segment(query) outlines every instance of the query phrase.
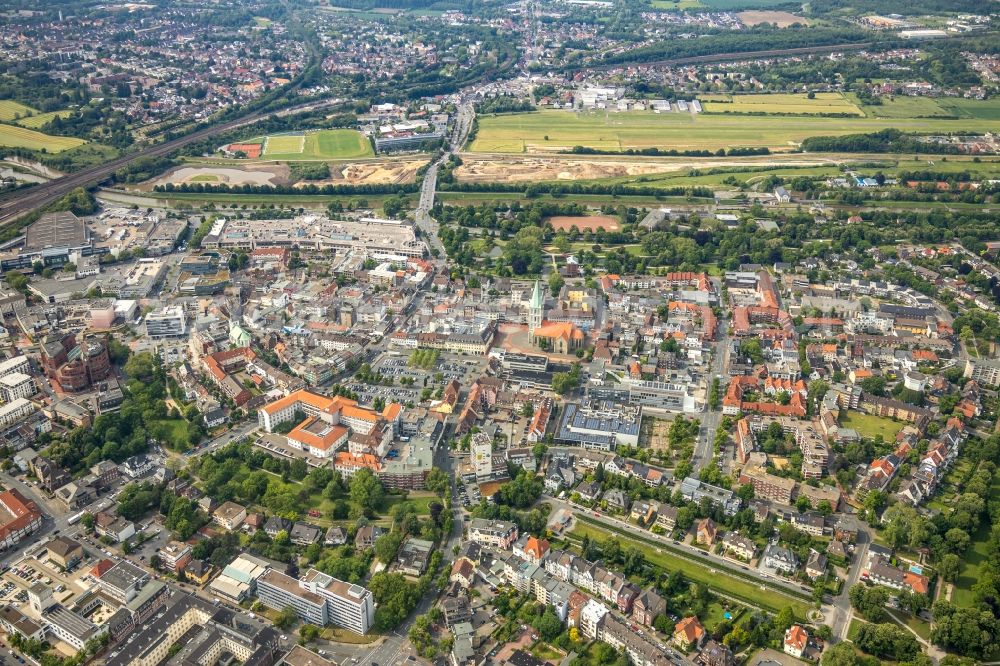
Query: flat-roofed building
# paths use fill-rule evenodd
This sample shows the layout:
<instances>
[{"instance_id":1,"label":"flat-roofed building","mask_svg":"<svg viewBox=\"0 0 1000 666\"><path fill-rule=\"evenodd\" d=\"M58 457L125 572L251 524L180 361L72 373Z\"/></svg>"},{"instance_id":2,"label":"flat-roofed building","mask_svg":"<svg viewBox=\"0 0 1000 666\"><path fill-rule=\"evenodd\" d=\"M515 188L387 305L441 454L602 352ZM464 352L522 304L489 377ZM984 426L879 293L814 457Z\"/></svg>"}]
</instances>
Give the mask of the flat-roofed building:
<instances>
[{"instance_id":1,"label":"flat-roofed building","mask_svg":"<svg viewBox=\"0 0 1000 666\"><path fill-rule=\"evenodd\" d=\"M99 636L105 632L88 619L58 604L57 604L42 612L41 619L47 630L77 650L81 650L88 641Z\"/></svg>"},{"instance_id":2,"label":"flat-roofed building","mask_svg":"<svg viewBox=\"0 0 1000 666\"><path fill-rule=\"evenodd\" d=\"M304 621L322 626L332 624L359 634L367 634L374 621L374 601L371 592L362 586L340 580L311 568L300 581L272 569L258 580L257 591L259 600L269 607L279 610L291 606Z\"/></svg>"},{"instance_id":3,"label":"flat-roofed building","mask_svg":"<svg viewBox=\"0 0 1000 666\"><path fill-rule=\"evenodd\" d=\"M319 626L324 626L328 623L327 604L325 599L317 594L301 587L298 580L290 576L274 570L269 570L257 580L257 595L262 604L276 610L282 610L287 607L293 608L298 616L304 621Z\"/></svg>"},{"instance_id":4,"label":"flat-roofed building","mask_svg":"<svg viewBox=\"0 0 1000 666\"><path fill-rule=\"evenodd\" d=\"M256 584L258 579L265 574L269 567L269 562L246 553L243 553L223 569L222 573L211 582L209 586L212 592L236 602L241 602L256 591Z\"/></svg>"},{"instance_id":5,"label":"flat-roofed building","mask_svg":"<svg viewBox=\"0 0 1000 666\"><path fill-rule=\"evenodd\" d=\"M149 313L146 318L146 325L147 335L154 338L181 337L187 334L186 316L182 306L168 306L157 312Z\"/></svg>"},{"instance_id":6,"label":"flat-roofed building","mask_svg":"<svg viewBox=\"0 0 1000 666\"><path fill-rule=\"evenodd\" d=\"M304 586L327 600L327 608L328 622L359 634L367 634L374 622L374 597L368 589L361 586L336 579L315 569L310 569L300 583Z\"/></svg>"},{"instance_id":7,"label":"flat-roofed building","mask_svg":"<svg viewBox=\"0 0 1000 666\"><path fill-rule=\"evenodd\" d=\"M12 424L28 416L34 412L35 408L33 404L25 398L18 398L7 404L0 406L0 427Z\"/></svg>"},{"instance_id":8,"label":"flat-roofed building","mask_svg":"<svg viewBox=\"0 0 1000 666\"><path fill-rule=\"evenodd\" d=\"M127 561L119 561L98 578L98 585L101 590L119 602L124 604L135 598L144 585L150 581L150 575L143 570Z\"/></svg>"},{"instance_id":9,"label":"flat-roofed building","mask_svg":"<svg viewBox=\"0 0 1000 666\"><path fill-rule=\"evenodd\" d=\"M26 374L19 372L13 372L0 377L0 397L6 403L10 403L20 398L27 399L34 395L37 391L33 378Z\"/></svg>"}]
</instances>

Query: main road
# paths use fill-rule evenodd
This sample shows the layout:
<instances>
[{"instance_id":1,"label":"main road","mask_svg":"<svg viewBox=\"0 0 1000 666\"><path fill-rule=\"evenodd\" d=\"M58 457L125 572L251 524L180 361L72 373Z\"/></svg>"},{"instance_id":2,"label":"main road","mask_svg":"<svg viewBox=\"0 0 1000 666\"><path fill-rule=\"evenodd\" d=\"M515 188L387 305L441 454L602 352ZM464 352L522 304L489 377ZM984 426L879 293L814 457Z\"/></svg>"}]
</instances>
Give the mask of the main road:
<instances>
[{"instance_id":1,"label":"main road","mask_svg":"<svg viewBox=\"0 0 1000 666\"><path fill-rule=\"evenodd\" d=\"M692 463L694 471L693 475L697 477L697 473L711 462L714 456L714 443L716 434L721 418L721 406L713 409L710 405L706 404L706 411L702 419L692 459ZM706 390L710 392L712 383L716 377L724 377L729 355L730 339L728 335L728 323L724 317L720 317L717 325L716 342L713 348L712 362L708 373Z\"/></svg>"},{"instance_id":2,"label":"main road","mask_svg":"<svg viewBox=\"0 0 1000 666\"><path fill-rule=\"evenodd\" d=\"M108 178L118 170L142 158L163 157L187 145L268 117L278 117L308 111L337 103L341 100L328 100L320 102L310 102L275 112L255 112L239 118L201 129L187 135L137 151L50 181L25 189L15 190L0 196L0 227L8 224L25 214L49 205L76 188L89 188Z\"/></svg>"},{"instance_id":3,"label":"main road","mask_svg":"<svg viewBox=\"0 0 1000 666\"><path fill-rule=\"evenodd\" d=\"M460 103L457 112L447 150L436 160L429 167L425 173L420 192L420 199L414 218L417 225L429 245L433 250L437 250L437 257L440 262L444 262L446 258L446 252L438 236L438 224L430 214L435 200L437 175L440 166L462 147L467 139L474 119L474 109L470 103Z\"/></svg>"}]
</instances>

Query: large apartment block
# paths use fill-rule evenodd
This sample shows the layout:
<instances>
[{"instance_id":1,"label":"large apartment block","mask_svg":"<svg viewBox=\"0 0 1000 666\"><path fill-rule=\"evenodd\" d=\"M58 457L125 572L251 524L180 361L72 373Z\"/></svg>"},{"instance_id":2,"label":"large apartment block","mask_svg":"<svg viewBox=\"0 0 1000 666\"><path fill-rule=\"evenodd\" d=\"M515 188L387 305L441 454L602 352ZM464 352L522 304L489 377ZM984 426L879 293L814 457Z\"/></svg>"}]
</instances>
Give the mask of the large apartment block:
<instances>
[{"instance_id":1,"label":"large apartment block","mask_svg":"<svg viewBox=\"0 0 1000 666\"><path fill-rule=\"evenodd\" d=\"M303 621L320 626L332 624L359 634L367 634L374 621L374 602L372 593L364 587L341 581L311 568L301 581L271 569L257 581L257 594L260 601L270 608L280 610L291 606Z\"/></svg>"}]
</instances>

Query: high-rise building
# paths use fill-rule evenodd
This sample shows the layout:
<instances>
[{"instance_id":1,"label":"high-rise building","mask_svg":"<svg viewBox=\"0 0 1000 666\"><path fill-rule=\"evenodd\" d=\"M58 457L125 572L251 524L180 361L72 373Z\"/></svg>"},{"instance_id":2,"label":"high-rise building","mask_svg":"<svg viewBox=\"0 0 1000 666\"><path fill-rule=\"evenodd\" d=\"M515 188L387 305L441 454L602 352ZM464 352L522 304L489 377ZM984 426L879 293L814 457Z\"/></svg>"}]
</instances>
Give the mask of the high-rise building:
<instances>
[{"instance_id":1,"label":"high-rise building","mask_svg":"<svg viewBox=\"0 0 1000 666\"><path fill-rule=\"evenodd\" d=\"M187 333L186 322L186 316L182 306L166 306L162 310L148 314L146 318L146 329L149 336L154 338L169 337L182 337Z\"/></svg>"},{"instance_id":2,"label":"high-rise building","mask_svg":"<svg viewBox=\"0 0 1000 666\"><path fill-rule=\"evenodd\" d=\"M473 435L471 445L473 462L476 476L481 479L490 477L493 472L492 440L487 434L480 432Z\"/></svg>"}]
</instances>

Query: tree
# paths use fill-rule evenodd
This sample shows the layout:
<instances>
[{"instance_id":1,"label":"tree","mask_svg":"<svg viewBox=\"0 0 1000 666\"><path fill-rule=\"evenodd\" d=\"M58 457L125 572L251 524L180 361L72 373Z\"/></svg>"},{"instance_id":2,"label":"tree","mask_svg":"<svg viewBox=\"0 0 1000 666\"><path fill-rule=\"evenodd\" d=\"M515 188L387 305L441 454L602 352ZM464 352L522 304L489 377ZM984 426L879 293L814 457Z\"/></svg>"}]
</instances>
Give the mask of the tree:
<instances>
[{"instance_id":1,"label":"tree","mask_svg":"<svg viewBox=\"0 0 1000 666\"><path fill-rule=\"evenodd\" d=\"M374 512L381 504L384 494L384 490L379 480L369 469L365 468L355 473L350 482L349 496L352 501L365 510Z\"/></svg>"},{"instance_id":2,"label":"tree","mask_svg":"<svg viewBox=\"0 0 1000 666\"><path fill-rule=\"evenodd\" d=\"M915 636L905 629L893 623L886 623L878 624L866 623L861 626L855 639L856 645L864 651L876 656L895 661L907 661L913 658L920 650L920 645Z\"/></svg>"},{"instance_id":3,"label":"tree","mask_svg":"<svg viewBox=\"0 0 1000 666\"><path fill-rule=\"evenodd\" d=\"M961 561L958 555L951 553L946 553L938 563L938 572L945 581L956 583L961 566Z\"/></svg>"},{"instance_id":4,"label":"tree","mask_svg":"<svg viewBox=\"0 0 1000 666\"><path fill-rule=\"evenodd\" d=\"M830 647L824 651L821 662L822 666L878 666L879 660L869 657L862 656L857 653L851 643L847 642L841 642Z\"/></svg>"},{"instance_id":5,"label":"tree","mask_svg":"<svg viewBox=\"0 0 1000 666\"><path fill-rule=\"evenodd\" d=\"M938 601L933 606L935 625L931 633L931 639L934 644L964 656L981 658L991 653L998 638L998 620L991 610L985 607L957 607L946 601Z\"/></svg>"},{"instance_id":6,"label":"tree","mask_svg":"<svg viewBox=\"0 0 1000 666\"><path fill-rule=\"evenodd\" d=\"M321 630L318 626L311 624L305 624L299 629L300 643L303 644L314 641L319 637Z\"/></svg>"},{"instance_id":7,"label":"tree","mask_svg":"<svg viewBox=\"0 0 1000 666\"><path fill-rule=\"evenodd\" d=\"M288 629L297 621L298 616L295 610L292 606L286 606L278 613L273 621L273 624L280 629Z\"/></svg>"},{"instance_id":8,"label":"tree","mask_svg":"<svg viewBox=\"0 0 1000 666\"><path fill-rule=\"evenodd\" d=\"M449 486L449 477L444 471L436 467L429 470L425 483L426 488L440 495L447 493Z\"/></svg>"},{"instance_id":9,"label":"tree","mask_svg":"<svg viewBox=\"0 0 1000 666\"><path fill-rule=\"evenodd\" d=\"M547 642L552 642L562 631L562 622L554 611L552 606L546 606L545 611L539 619L537 628L542 639Z\"/></svg>"},{"instance_id":10,"label":"tree","mask_svg":"<svg viewBox=\"0 0 1000 666\"><path fill-rule=\"evenodd\" d=\"M867 621L878 623L888 618L885 609L885 605L889 598L888 591L883 587L869 587L860 583L853 586L848 593L853 608L859 612Z\"/></svg>"},{"instance_id":11,"label":"tree","mask_svg":"<svg viewBox=\"0 0 1000 666\"><path fill-rule=\"evenodd\" d=\"M404 538L402 533L398 531L393 531L379 537L375 542L374 546L375 554L379 561L385 564L391 563L395 558Z\"/></svg>"},{"instance_id":12,"label":"tree","mask_svg":"<svg viewBox=\"0 0 1000 666\"><path fill-rule=\"evenodd\" d=\"M14 289L18 291L24 291L28 283L28 278L17 270L9 270L4 277L5 281Z\"/></svg>"},{"instance_id":13,"label":"tree","mask_svg":"<svg viewBox=\"0 0 1000 666\"><path fill-rule=\"evenodd\" d=\"M961 528L955 527L950 529L945 533L943 546L949 553L962 554L969 547L971 540L967 532Z\"/></svg>"},{"instance_id":14,"label":"tree","mask_svg":"<svg viewBox=\"0 0 1000 666\"><path fill-rule=\"evenodd\" d=\"M558 295L560 291L565 284L565 281L558 272L553 272L550 276L548 282L550 292L554 295Z\"/></svg>"}]
</instances>

